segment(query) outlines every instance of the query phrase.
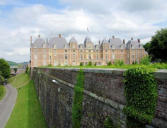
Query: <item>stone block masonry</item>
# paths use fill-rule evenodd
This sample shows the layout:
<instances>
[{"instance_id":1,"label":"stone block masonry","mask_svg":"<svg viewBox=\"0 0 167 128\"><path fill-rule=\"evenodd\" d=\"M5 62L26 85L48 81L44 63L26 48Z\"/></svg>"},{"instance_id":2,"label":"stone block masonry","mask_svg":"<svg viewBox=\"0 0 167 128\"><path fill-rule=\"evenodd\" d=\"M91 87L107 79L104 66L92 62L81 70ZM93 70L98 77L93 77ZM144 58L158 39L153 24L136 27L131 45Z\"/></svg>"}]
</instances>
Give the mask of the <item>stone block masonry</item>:
<instances>
[{"instance_id":1,"label":"stone block masonry","mask_svg":"<svg viewBox=\"0 0 167 128\"><path fill-rule=\"evenodd\" d=\"M124 81L123 74L124 70L120 69L84 69L84 75L85 79L84 86L83 112L81 123L81 128L104 128L104 121L107 117L111 117L114 124L118 127L122 128L126 128L126 115L123 114L122 110L126 102L124 95L124 88L123 79ZM34 68L32 71L32 78L35 84L37 93L40 101L45 118L48 124L49 128L72 128L72 107L74 91L73 90L74 86L76 83L76 79L79 69L62 69L58 68L54 69L50 68ZM156 115L152 122L151 127L156 128L167 128L167 70L158 70L155 74L156 79L158 83L158 94L159 94L157 107L156 110Z\"/></svg>"}]
</instances>

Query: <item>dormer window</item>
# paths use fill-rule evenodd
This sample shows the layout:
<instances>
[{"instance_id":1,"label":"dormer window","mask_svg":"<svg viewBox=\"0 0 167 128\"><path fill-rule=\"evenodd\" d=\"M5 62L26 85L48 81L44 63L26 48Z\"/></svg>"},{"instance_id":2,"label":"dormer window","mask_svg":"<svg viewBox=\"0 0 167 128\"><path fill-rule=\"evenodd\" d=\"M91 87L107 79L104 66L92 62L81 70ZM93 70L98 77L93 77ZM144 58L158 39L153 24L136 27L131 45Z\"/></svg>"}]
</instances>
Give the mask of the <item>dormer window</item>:
<instances>
[{"instance_id":1,"label":"dormer window","mask_svg":"<svg viewBox=\"0 0 167 128\"><path fill-rule=\"evenodd\" d=\"M56 49L56 45L54 45L55 50Z\"/></svg>"}]
</instances>

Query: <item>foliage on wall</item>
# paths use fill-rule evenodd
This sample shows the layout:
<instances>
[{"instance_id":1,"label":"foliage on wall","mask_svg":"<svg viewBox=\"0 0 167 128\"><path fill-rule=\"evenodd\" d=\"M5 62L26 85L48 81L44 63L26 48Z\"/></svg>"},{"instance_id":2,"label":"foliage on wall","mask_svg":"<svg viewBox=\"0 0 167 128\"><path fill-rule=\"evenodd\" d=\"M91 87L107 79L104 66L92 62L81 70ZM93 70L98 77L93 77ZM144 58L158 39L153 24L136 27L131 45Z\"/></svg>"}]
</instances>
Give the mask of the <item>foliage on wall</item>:
<instances>
[{"instance_id":1,"label":"foliage on wall","mask_svg":"<svg viewBox=\"0 0 167 128\"><path fill-rule=\"evenodd\" d=\"M77 82L74 88L74 96L73 100L72 113L72 127L75 128L80 128L80 124L82 116L82 106L83 98L84 82L84 75L83 70L80 70L80 71L77 76Z\"/></svg>"},{"instance_id":2,"label":"foliage on wall","mask_svg":"<svg viewBox=\"0 0 167 128\"><path fill-rule=\"evenodd\" d=\"M126 102L126 107L124 108L124 112L127 116L127 124L129 128L134 128L140 127L140 128L145 126L145 124L151 123L155 113L155 110L157 102L157 95L158 97L157 90L157 86L153 73L150 69L142 68L134 68L127 70L124 75L125 77L125 82L124 80L125 86L125 95L127 103Z\"/></svg>"}]
</instances>

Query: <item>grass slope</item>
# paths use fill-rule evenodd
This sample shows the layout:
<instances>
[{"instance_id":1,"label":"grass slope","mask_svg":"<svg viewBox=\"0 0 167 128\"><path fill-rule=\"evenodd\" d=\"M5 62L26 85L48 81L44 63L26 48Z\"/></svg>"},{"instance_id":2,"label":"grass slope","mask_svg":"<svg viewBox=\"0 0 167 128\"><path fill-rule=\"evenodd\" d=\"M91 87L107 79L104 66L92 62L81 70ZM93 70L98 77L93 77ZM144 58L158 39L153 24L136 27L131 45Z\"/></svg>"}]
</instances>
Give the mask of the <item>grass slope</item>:
<instances>
[{"instance_id":1,"label":"grass slope","mask_svg":"<svg viewBox=\"0 0 167 128\"><path fill-rule=\"evenodd\" d=\"M87 68L111 68L126 69L135 68L139 67L143 67L153 69L167 69L167 63L156 63L147 65L137 64L131 64L127 65L129 64L119 65L114 65L114 64L109 66L105 65L97 66L93 65L91 66L85 65L87 66L41 66L41 68L47 68L45 67L50 68L84 68L82 69Z\"/></svg>"},{"instance_id":2,"label":"grass slope","mask_svg":"<svg viewBox=\"0 0 167 128\"><path fill-rule=\"evenodd\" d=\"M23 74L18 74L17 76L13 77L10 78L9 81L12 86L16 88L19 88L26 85L30 80L28 75L25 73L21 73Z\"/></svg>"},{"instance_id":3,"label":"grass slope","mask_svg":"<svg viewBox=\"0 0 167 128\"><path fill-rule=\"evenodd\" d=\"M6 88L4 86L0 85L0 100L2 100L6 93Z\"/></svg>"},{"instance_id":4,"label":"grass slope","mask_svg":"<svg viewBox=\"0 0 167 128\"><path fill-rule=\"evenodd\" d=\"M28 80L27 78L27 74L23 74L16 76L16 79L13 78L9 80L14 84L14 87L21 87L17 89L18 91L18 95L15 107L14 108L11 116L5 128L47 128L47 126L43 115L42 112L40 104L36 94L35 88L32 80L31 82L28 77ZM20 83L21 85L16 86L16 83ZM23 82L23 79L28 81L24 82ZM23 86L24 84L22 83L27 83L25 82L29 82ZM19 86L23 85L22 86L22 87Z\"/></svg>"}]
</instances>

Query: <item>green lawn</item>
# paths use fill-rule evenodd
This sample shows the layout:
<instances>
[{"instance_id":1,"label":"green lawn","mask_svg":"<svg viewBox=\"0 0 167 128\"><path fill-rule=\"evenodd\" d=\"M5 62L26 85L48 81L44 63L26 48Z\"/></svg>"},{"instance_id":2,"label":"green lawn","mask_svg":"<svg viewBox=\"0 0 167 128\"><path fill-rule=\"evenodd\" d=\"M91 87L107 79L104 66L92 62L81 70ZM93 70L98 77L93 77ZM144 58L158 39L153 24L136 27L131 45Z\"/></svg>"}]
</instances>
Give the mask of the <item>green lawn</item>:
<instances>
[{"instance_id":1,"label":"green lawn","mask_svg":"<svg viewBox=\"0 0 167 128\"><path fill-rule=\"evenodd\" d=\"M2 85L0 85L0 102L2 100L6 93L6 88Z\"/></svg>"},{"instance_id":2,"label":"green lawn","mask_svg":"<svg viewBox=\"0 0 167 128\"><path fill-rule=\"evenodd\" d=\"M12 113L10 118L5 128L47 128L47 126L44 117L42 113L41 107L38 99L36 93L33 81L30 81L28 75L26 74L21 74L11 79L10 80L14 87L21 87L17 89L18 91L18 95L15 106ZM28 83L23 86L26 81L23 80L27 80ZM19 83L21 85L16 85Z\"/></svg>"},{"instance_id":3,"label":"green lawn","mask_svg":"<svg viewBox=\"0 0 167 128\"><path fill-rule=\"evenodd\" d=\"M30 81L29 76L25 73L21 73L23 74L19 74L14 77L12 77L9 79L10 85L11 83L13 87L18 88L19 88L25 85Z\"/></svg>"},{"instance_id":4,"label":"green lawn","mask_svg":"<svg viewBox=\"0 0 167 128\"><path fill-rule=\"evenodd\" d=\"M86 65L88 66L43 66L42 68L48 67L49 68L84 68L82 69L87 68L113 68L126 69L138 67L144 67L154 69L167 69L167 63L154 63L152 64L147 65L137 64L131 64L127 65L129 64L117 65L113 65L115 64L108 66L106 65L98 66L93 65L91 66Z\"/></svg>"}]
</instances>

